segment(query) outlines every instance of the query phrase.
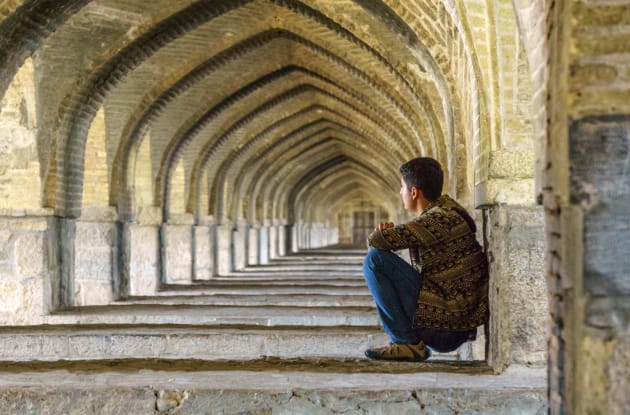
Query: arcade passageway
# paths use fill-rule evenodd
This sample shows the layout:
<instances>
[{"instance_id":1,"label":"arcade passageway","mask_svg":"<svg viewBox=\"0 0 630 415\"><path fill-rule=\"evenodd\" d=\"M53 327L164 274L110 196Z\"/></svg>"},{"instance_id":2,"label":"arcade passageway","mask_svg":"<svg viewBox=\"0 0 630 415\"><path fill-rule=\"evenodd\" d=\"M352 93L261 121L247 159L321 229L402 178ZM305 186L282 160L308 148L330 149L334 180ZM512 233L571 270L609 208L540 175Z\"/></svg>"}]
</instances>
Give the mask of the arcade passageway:
<instances>
[{"instance_id":1,"label":"arcade passageway","mask_svg":"<svg viewBox=\"0 0 630 415\"><path fill-rule=\"evenodd\" d=\"M388 387L356 383L351 400L365 411L436 408L447 413L469 393L491 405L477 410L567 413L623 413L630 410L628 365L630 348L629 219L630 10L625 0L1 0L0 5L0 311L2 370L29 373L15 362L76 360L80 362L138 359L133 367L156 368L150 359L198 359L204 365L230 358L245 364L271 356L291 370L290 358L356 359L364 346L383 340L358 267L366 235L379 220L406 221L398 196L399 165L416 156L437 158L445 170L444 190L473 212L491 265L491 319L475 341L451 357L470 369L462 382L446 377L439 392L382 403ZM196 405L204 399L224 411L326 411L319 397L289 405L267 378L268 390L249 385L267 398L249 407L241 394L223 401L213 388L196 396ZM160 411L185 410L188 392L134 388ZM304 376L312 393L329 393L338 406L343 398L320 385L345 383L341 375L318 381L307 363ZM422 377L406 379L403 370L359 366L361 371L383 372L405 394ZM18 412L19 379L0 388L1 402ZM493 387L487 373L527 373L500 391ZM61 394L60 405L80 412L86 402ZM418 366L421 373L452 369L429 363ZM233 365L220 368L226 379L240 379ZM85 392L105 408L114 398ZM244 406L228 407L230 399L243 401ZM135 374L122 382L137 386ZM38 402L37 393L23 402Z\"/></svg>"}]
</instances>

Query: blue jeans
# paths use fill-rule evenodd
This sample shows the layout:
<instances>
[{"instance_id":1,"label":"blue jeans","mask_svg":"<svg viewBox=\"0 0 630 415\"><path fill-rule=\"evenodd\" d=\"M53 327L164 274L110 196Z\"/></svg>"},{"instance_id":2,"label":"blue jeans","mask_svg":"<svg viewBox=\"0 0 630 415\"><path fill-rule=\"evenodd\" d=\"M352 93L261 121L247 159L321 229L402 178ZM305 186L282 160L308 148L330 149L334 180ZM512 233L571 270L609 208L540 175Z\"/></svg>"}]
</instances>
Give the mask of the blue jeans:
<instances>
[{"instance_id":1,"label":"blue jeans","mask_svg":"<svg viewBox=\"0 0 630 415\"><path fill-rule=\"evenodd\" d=\"M460 332L413 327L415 311L422 280L421 275L408 263L391 251L378 250L371 248L365 258L363 268L363 273L368 287L374 299L383 328L393 343L416 344L422 339L428 347L440 352L448 352L454 350L466 341L474 339L475 330Z\"/></svg>"}]
</instances>

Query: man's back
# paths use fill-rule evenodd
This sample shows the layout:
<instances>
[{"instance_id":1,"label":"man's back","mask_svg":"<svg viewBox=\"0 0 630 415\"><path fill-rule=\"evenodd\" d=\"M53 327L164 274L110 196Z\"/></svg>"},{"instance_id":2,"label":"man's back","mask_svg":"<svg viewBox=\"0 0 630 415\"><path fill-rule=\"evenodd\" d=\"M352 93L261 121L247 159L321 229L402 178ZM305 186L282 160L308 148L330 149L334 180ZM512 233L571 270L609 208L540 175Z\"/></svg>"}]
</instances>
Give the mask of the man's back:
<instances>
[{"instance_id":1,"label":"man's back","mask_svg":"<svg viewBox=\"0 0 630 415\"><path fill-rule=\"evenodd\" d=\"M422 284L417 303L414 326L448 330L468 330L483 324L488 318L488 270L487 259L475 237L476 226L465 209L447 195L442 195L436 200L417 218L410 222L377 232L373 232L368 238L370 245L378 249L391 250L409 248L412 265L422 274Z\"/></svg>"}]
</instances>

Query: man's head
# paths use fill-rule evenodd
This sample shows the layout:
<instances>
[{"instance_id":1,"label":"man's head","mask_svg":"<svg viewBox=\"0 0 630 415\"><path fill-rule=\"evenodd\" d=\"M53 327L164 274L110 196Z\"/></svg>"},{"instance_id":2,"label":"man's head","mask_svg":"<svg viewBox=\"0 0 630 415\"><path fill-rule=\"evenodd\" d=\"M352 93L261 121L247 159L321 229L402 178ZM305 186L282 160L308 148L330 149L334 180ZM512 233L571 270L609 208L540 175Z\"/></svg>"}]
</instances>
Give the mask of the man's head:
<instances>
[{"instance_id":1,"label":"man's head","mask_svg":"<svg viewBox=\"0 0 630 415\"><path fill-rule=\"evenodd\" d=\"M439 162L434 159L426 157L420 157L411 160L401 165L400 170L403 180L409 189L415 187L422 192L425 198L429 201L434 201L441 195L443 183L443 173Z\"/></svg>"}]
</instances>

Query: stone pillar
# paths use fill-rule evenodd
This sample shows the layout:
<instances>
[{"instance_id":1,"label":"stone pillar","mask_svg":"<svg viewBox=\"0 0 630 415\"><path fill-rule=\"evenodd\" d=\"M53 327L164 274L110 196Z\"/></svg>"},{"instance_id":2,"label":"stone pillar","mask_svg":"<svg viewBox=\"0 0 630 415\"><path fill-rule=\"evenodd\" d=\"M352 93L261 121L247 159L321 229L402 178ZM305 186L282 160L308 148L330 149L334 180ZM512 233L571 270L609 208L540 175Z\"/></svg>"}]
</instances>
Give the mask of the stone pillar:
<instances>
[{"instance_id":1,"label":"stone pillar","mask_svg":"<svg viewBox=\"0 0 630 415\"><path fill-rule=\"evenodd\" d=\"M627 30L628 2L588 2L564 0L549 3L547 17L549 53L547 103L548 114L543 171L543 201L546 213L548 274L552 330L549 346L549 405L551 414L630 414L630 284L630 172L630 87L627 70L630 34Z\"/></svg>"},{"instance_id":2,"label":"stone pillar","mask_svg":"<svg viewBox=\"0 0 630 415\"><path fill-rule=\"evenodd\" d=\"M278 231L278 226L272 223L269 227L269 255L270 259L274 259L278 257L278 238L279 240Z\"/></svg>"},{"instance_id":3,"label":"stone pillar","mask_svg":"<svg viewBox=\"0 0 630 415\"><path fill-rule=\"evenodd\" d=\"M312 223L310 229L311 229L310 238L310 244L309 244L311 248L317 248L322 246L322 225L319 223Z\"/></svg>"},{"instance_id":4,"label":"stone pillar","mask_svg":"<svg viewBox=\"0 0 630 415\"><path fill-rule=\"evenodd\" d=\"M199 224L193 228L194 234L194 256L193 260L194 264L194 280L210 280L214 274L214 266L213 243L214 239L213 232L213 226L209 224L209 218L205 217L199 219Z\"/></svg>"},{"instance_id":5,"label":"stone pillar","mask_svg":"<svg viewBox=\"0 0 630 415\"><path fill-rule=\"evenodd\" d=\"M192 214L176 214L171 217L168 223L163 224L161 228L162 273L162 281L168 284L190 284L193 279L193 226L194 220Z\"/></svg>"},{"instance_id":6,"label":"stone pillar","mask_svg":"<svg viewBox=\"0 0 630 415\"><path fill-rule=\"evenodd\" d=\"M260 263L260 226L255 225L248 228L248 265L256 265Z\"/></svg>"},{"instance_id":7,"label":"stone pillar","mask_svg":"<svg viewBox=\"0 0 630 415\"><path fill-rule=\"evenodd\" d=\"M238 221L236 226L233 230L233 262L235 270L243 270L247 264L248 254L247 250L248 238L248 232L249 226L247 220L242 219Z\"/></svg>"},{"instance_id":8,"label":"stone pillar","mask_svg":"<svg viewBox=\"0 0 630 415\"><path fill-rule=\"evenodd\" d=\"M291 240L291 252L298 252L299 250L300 226L298 223L297 225L295 225L291 226L291 231L292 235Z\"/></svg>"},{"instance_id":9,"label":"stone pillar","mask_svg":"<svg viewBox=\"0 0 630 415\"><path fill-rule=\"evenodd\" d=\"M269 247L269 236L270 232L269 230L269 226L265 224L259 230L260 239L259 248L259 252L260 264L265 264L269 263L270 258Z\"/></svg>"},{"instance_id":10,"label":"stone pillar","mask_svg":"<svg viewBox=\"0 0 630 415\"><path fill-rule=\"evenodd\" d=\"M498 373L512 363L525 364L544 364L546 360L546 353L548 334L548 310L546 281L544 269L544 220L543 209L538 206L519 206L498 205L484 208L484 226L483 233L490 264L490 282L489 363ZM479 237L483 229L478 229Z\"/></svg>"},{"instance_id":11,"label":"stone pillar","mask_svg":"<svg viewBox=\"0 0 630 415\"><path fill-rule=\"evenodd\" d=\"M59 240L54 237L54 222L59 219L52 218L52 212L43 208L18 212L3 212L0 216L0 298L0 325L11 325L42 324L42 317L54 309L59 304L59 275L51 272L59 253Z\"/></svg>"},{"instance_id":12,"label":"stone pillar","mask_svg":"<svg viewBox=\"0 0 630 415\"><path fill-rule=\"evenodd\" d=\"M286 231L287 233L287 228L283 221L282 220L281 224L277 225L278 243L278 256L286 256L287 252L286 247L287 238Z\"/></svg>"},{"instance_id":13,"label":"stone pillar","mask_svg":"<svg viewBox=\"0 0 630 415\"><path fill-rule=\"evenodd\" d=\"M310 224L305 224L307 223L303 224L303 238L302 247L306 249L312 248L311 247L311 243L310 245L311 239L311 229L312 225Z\"/></svg>"},{"instance_id":14,"label":"stone pillar","mask_svg":"<svg viewBox=\"0 0 630 415\"><path fill-rule=\"evenodd\" d=\"M216 257L217 263L216 263L218 275L226 275L230 273L234 270L233 263L233 254L232 256L233 243L232 239L233 233L233 224L230 222L216 226L217 246Z\"/></svg>"},{"instance_id":15,"label":"stone pillar","mask_svg":"<svg viewBox=\"0 0 630 415\"><path fill-rule=\"evenodd\" d=\"M121 266L119 278L123 278L128 280L127 286L128 290L127 294L133 296L149 296L155 294L159 286L161 280L158 269L159 257L159 231L162 220L160 208L142 208L137 215L135 223L124 223L121 232L127 233L121 240L121 249L126 251L122 258L123 262Z\"/></svg>"},{"instance_id":16,"label":"stone pillar","mask_svg":"<svg viewBox=\"0 0 630 415\"><path fill-rule=\"evenodd\" d=\"M113 248L116 244L115 210L110 208L96 208L92 209L83 209L81 217L75 221L74 250L74 301L72 305L79 306L108 305L114 297L114 270L113 266L115 255Z\"/></svg>"},{"instance_id":17,"label":"stone pillar","mask_svg":"<svg viewBox=\"0 0 630 415\"><path fill-rule=\"evenodd\" d=\"M574 122L569 130L570 183L568 205L553 213L560 218L549 221L565 246L553 244L557 254L552 263L564 278L555 281L552 289L558 301L554 306L553 315L557 324L553 331L551 364L560 374L553 382L566 385L565 405L567 412L626 414L630 409L630 284L630 115L588 117Z\"/></svg>"}]
</instances>

